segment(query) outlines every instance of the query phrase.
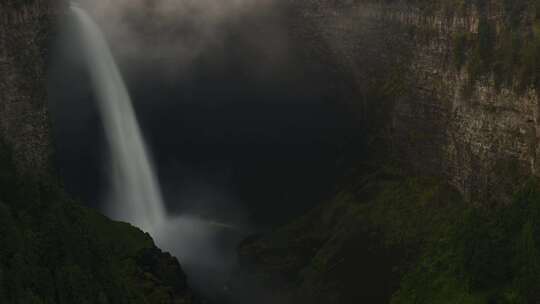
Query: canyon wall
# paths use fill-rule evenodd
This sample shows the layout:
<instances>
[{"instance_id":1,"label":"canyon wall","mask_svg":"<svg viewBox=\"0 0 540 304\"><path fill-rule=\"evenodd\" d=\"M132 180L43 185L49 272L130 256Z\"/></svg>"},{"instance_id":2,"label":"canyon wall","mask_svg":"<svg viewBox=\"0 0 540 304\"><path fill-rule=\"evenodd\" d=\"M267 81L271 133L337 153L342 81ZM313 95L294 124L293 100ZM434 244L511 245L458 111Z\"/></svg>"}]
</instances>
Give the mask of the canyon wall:
<instances>
[{"instance_id":1,"label":"canyon wall","mask_svg":"<svg viewBox=\"0 0 540 304\"><path fill-rule=\"evenodd\" d=\"M488 61L484 58L471 58L482 42L480 33L483 20L493 28L493 49L501 49L505 42L503 31L509 17L505 15L504 1L487 1L482 12L473 4L462 10L451 1L433 1L433 7L421 6L423 2L405 1L310 1L298 9L302 20L297 23L311 24L310 30L299 31L302 38L324 46L312 57L331 62L341 77L336 85L342 102L358 113L373 138L382 138L392 157L419 174L441 176L461 192L468 201L485 204L509 202L516 186L524 179L538 173L539 140L539 100L535 89L531 86L521 87L515 79L501 85L497 83L497 77L506 77L504 71L485 73L482 77L470 76L475 70L462 63L456 63L456 52L463 52L463 62ZM534 12L525 7L518 15L521 31L534 31ZM470 47L457 50L460 36L467 37ZM522 49L526 49L528 42L524 38ZM450 7L443 6L444 2L450 2ZM497 67L498 56L492 66Z\"/></svg>"},{"instance_id":2,"label":"canyon wall","mask_svg":"<svg viewBox=\"0 0 540 304\"><path fill-rule=\"evenodd\" d=\"M14 159L17 170L17 174L25 179L38 179L50 174L51 141L49 127L49 118L47 109L46 76L46 61L49 41L54 30L54 21L58 19L59 10L58 3L46 0L36 0L34 1L1 1L0 6L0 76L0 138L10 149Z\"/></svg>"},{"instance_id":3,"label":"canyon wall","mask_svg":"<svg viewBox=\"0 0 540 304\"><path fill-rule=\"evenodd\" d=\"M417 149L416 143L424 143L437 149L437 153L432 154L437 167L464 196L466 200L476 203L509 202L513 193L525 177L536 174L538 166L537 161L539 144L538 97L532 87L518 93L515 87L496 87L493 74L472 83L470 73L465 67L458 67L454 64L455 40L457 33L466 33L470 35L478 35L479 15L474 10L465 16L461 15L445 16L441 11L426 15L409 8L405 13L394 12L398 22L412 27L417 31L427 32L426 37L414 37L414 56L409 70L416 79L414 99L398 102L395 109L393 124L394 133L401 144L408 144L404 153L417 163L425 160L413 157L424 154L425 148ZM499 10L494 9L488 12L488 16L494 24L503 22L496 19L503 14ZM433 141L431 137L435 134L438 140ZM426 127L419 130L417 126Z\"/></svg>"},{"instance_id":4,"label":"canyon wall","mask_svg":"<svg viewBox=\"0 0 540 304\"><path fill-rule=\"evenodd\" d=\"M529 177L538 175L538 94L540 42L540 2L529 0L480 0L476 1L444 0L369 0L353 1L312 0L296 5L295 35L305 43L307 60L325 67L329 85L327 94L330 101L339 103L354 115L368 148L347 156L347 174L337 188L335 196L289 224L264 235L247 240L239 246L240 260L256 269L246 274L253 281L261 281L268 287L274 282L286 282L274 287L274 294L291 299L291 303L536 303L539 299L538 241L533 237L540 232L536 225L540 198L537 179Z\"/></svg>"}]
</instances>

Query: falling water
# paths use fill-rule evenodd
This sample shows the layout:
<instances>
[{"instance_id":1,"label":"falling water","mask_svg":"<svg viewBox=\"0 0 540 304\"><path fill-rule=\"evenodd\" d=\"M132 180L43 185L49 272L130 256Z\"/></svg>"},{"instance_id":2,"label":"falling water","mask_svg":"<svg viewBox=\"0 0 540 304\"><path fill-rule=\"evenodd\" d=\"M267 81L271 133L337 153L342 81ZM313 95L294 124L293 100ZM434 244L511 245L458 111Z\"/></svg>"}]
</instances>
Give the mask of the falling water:
<instances>
[{"instance_id":1,"label":"falling water","mask_svg":"<svg viewBox=\"0 0 540 304\"><path fill-rule=\"evenodd\" d=\"M145 231L150 232L156 229L156 225L163 223L165 216L162 197L156 176L150 161L149 157L132 104L128 91L102 32L97 25L87 13L76 4L72 4L71 8L80 24L82 35L82 41L86 54L87 62L99 102L99 107L103 120L105 131L111 152L113 190L112 201L109 205L109 215L114 218L135 224Z\"/></svg>"},{"instance_id":2,"label":"falling water","mask_svg":"<svg viewBox=\"0 0 540 304\"><path fill-rule=\"evenodd\" d=\"M158 181L150 161L139 127L128 91L102 32L89 15L76 4L72 4L71 8L80 25L81 38L92 80L97 97L107 139L109 144L112 167L113 194L108 204L108 215L115 219L129 222L150 233L161 248L169 251L180 259L190 275L196 279L201 289L220 290L221 279L228 278L235 264L234 249L227 253L220 252L217 243L217 239L226 235L234 234L238 241L241 233L236 227L212 220L190 215L168 216L165 211Z\"/></svg>"},{"instance_id":3,"label":"falling water","mask_svg":"<svg viewBox=\"0 0 540 304\"><path fill-rule=\"evenodd\" d=\"M184 216L169 218L165 211L161 191L146 148L136 117L128 91L106 40L98 26L88 14L77 4L72 4L71 8L81 26L83 44L94 87L99 101L99 108L103 119L106 135L110 149L113 171L113 196L109 205L110 215L114 218L126 221L136 225L146 231L155 233L155 237L159 239L162 232L190 222L192 226L206 226L215 229L237 229L230 225L211 220Z\"/></svg>"}]
</instances>

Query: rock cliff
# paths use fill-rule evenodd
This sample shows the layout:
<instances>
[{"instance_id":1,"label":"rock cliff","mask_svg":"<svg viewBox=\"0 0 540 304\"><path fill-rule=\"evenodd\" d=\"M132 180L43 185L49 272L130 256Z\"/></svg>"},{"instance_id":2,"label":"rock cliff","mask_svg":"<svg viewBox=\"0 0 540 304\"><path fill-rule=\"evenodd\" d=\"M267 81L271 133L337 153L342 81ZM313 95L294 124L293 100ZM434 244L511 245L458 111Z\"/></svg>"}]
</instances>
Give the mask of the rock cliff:
<instances>
[{"instance_id":1,"label":"rock cliff","mask_svg":"<svg viewBox=\"0 0 540 304\"><path fill-rule=\"evenodd\" d=\"M313 0L293 4L297 16L293 26L296 37L306 43L307 59L324 66L329 76L328 96L356 114L358 124L366 133L367 153L348 155L347 171L333 199L318 206L304 216L268 234L251 238L240 245L239 252L243 263L256 266L245 275L293 303L537 303L540 298L540 284L538 224L540 204L538 174L538 74L540 2L527 0L429 1L373 1L369 0L347 1Z\"/></svg>"},{"instance_id":2,"label":"rock cliff","mask_svg":"<svg viewBox=\"0 0 540 304\"><path fill-rule=\"evenodd\" d=\"M356 113L374 142L376 138L386 141L385 150L417 173L442 176L462 193L469 202L486 204L509 202L517 181L538 173L538 114L539 108L536 79L536 44L538 16L535 1L480 1L474 2L446 0L426 2L420 1L307 1L296 6L299 17L295 27L300 37L316 47L310 50L312 59L331 66L328 72L338 76L332 93Z\"/></svg>"},{"instance_id":3,"label":"rock cliff","mask_svg":"<svg viewBox=\"0 0 540 304\"><path fill-rule=\"evenodd\" d=\"M37 180L51 173L50 163L51 149L49 130L49 121L47 109L46 76L46 62L49 38L54 34L54 20L59 11L53 6L51 1L3 1L0 5L1 24L0 29L0 73L2 77L0 81L0 134L2 141L10 147L18 174L21 178Z\"/></svg>"},{"instance_id":4,"label":"rock cliff","mask_svg":"<svg viewBox=\"0 0 540 304\"><path fill-rule=\"evenodd\" d=\"M127 224L114 222L95 212L81 206L66 196L51 164L52 148L47 107L46 74L49 43L55 34L55 22L63 11L58 2L47 0L2 0L0 4L0 244L0 303L194 303L193 297L187 285L185 276L179 263L174 257L157 249L150 236Z\"/></svg>"}]
</instances>

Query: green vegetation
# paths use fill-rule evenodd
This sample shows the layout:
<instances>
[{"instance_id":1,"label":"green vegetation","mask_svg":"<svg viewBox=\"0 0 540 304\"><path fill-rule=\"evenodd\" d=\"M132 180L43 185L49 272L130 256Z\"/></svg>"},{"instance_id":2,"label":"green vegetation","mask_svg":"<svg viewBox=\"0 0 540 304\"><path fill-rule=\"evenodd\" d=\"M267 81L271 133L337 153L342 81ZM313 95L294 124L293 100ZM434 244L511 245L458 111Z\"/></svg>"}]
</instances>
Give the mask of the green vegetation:
<instances>
[{"instance_id":1,"label":"green vegetation","mask_svg":"<svg viewBox=\"0 0 540 304\"><path fill-rule=\"evenodd\" d=\"M453 50L449 57L453 66L460 70L466 70L470 80L466 85L465 91L470 90L476 82L493 79L497 88L507 88L522 92L528 89L540 90L540 0L500 0L496 1L482 0L469 1L465 0L408 0L410 6L419 8L424 17L436 16L444 20L451 21L453 17L462 17L471 22L473 16L477 18L476 30L471 31L458 24L458 31L453 34ZM434 38L437 33L432 29L425 27L417 27L416 34L427 41Z\"/></svg>"},{"instance_id":2,"label":"green vegetation","mask_svg":"<svg viewBox=\"0 0 540 304\"><path fill-rule=\"evenodd\" d=\"M497 88L507 87L522 92L529 88L540 89L540 0L503 0L496 2L481 0L472 1L467 5L467 1L455 0L440 0L423 7L425 13L437 13L444 16L469 16L473 10L478 13L479 20L476 32L472 33L465 30L454 35L453 54L453 63L459 69L465 68L468 73L471 83L493 77Z\"/></svg>"},{"instance_id":3,"label":"green vegetation","mask_svg":"<svg viewBox=\"0 0 540 304\"><path fill-rule=\"evenodd\" d=\"M375 181L378 192L369 203L365 202L350 210L357 214L359 222L368 225L367 230L379 231L386 244L385 248L402 248L406 258L401 265L402 277L399 289L392 297L392 304L417 303L535 303L540 300L540 225L540 183L535 180L530 180L516 196L514 204L493 209L473 207L461 201L460 197L436 181L412 178L393 179L384 178Z\"/></svg>"},{"instance_id":4,"label":"green vegetation","mask_svg":"<svg viewBox=\"0 0 540 304\"><path fill-rule=\"evenodd\" d=\"M449 221L434 224L443 226L433 230L433 235L422 251L419 261L405 275L400 289L393 298L393 303L536 303L540 298L540 275L539 228L537 224L540 219L540 193L537 181L531 181L516 197L516 202L510 206L494 210L488 210L466 207L456 213L448 213Z\"/></svg>"},{"instance_id":5,"label":"green vegetation","mask_svg":"<svg viewBox=\"0 0 540 304\"><path fill-rule=\"evenodd\" d=\"M461 69L465 64L467 59L467 44L470 39L467 34L468 33L461 32L454 35L454 46L453 61L457 69Z\"/></svg>"},{"instance_id":6,"label":"green vegetation","mask_svg":"<svg viewBox=\"0 0 540 304\"><path fill-rule=\"evenodd\" d=\"M150 237L129 224L114 222L99 214L83 207L66 197L61 187L49 181L40 181L35 186L18 178L8 146L0 142L0 304L87 303L103 304L108 303L173 303L173 298L191 303L184 276L180 267L170 256L162 253L156 248Z\"/></svg>"},{"instance_id":7,"label":"green vegetation","mask_svg":"<svg viewBox=\"0 0 540 304\"><path fill-rule=\"evenodd\" d=\"M334 200L320 206L304 217L264 238L244 245L242 250L253 255L272 272L277 269L298 282L298 303L359 303L364 302L402 304L465 303L486 304L537 303L540 299L540 201L540 181L529 180L515 196L515 202L507 206L493 207L475 207L463 201L460 195L436 179L410 177L390 166L370 173L362 172L356 180L343 188Z\"/></svg>"},{"instance_id":8,"label":"green vegetation","mask_svg":"<svg viewBox=\"0 0 540 304\"><path fill-rule=\"evenodd\" d=\"M341 221L363 233L374 234L384 243L379 250L378 256L385 256L384 251L399 251L403 259L390 261L400 273L399 289L392 295L391 304L418 303L537 303L540 299L540 215L540 181L530 180L515 196L515 201L512 205L493 208L474 207L462 201L460 195L436 180L402 176L398 170L386 168L364 178L352 188L341 193L336 201L323 212L328 216L339 214ZM316 269L329 264L320 262L331 258L318 256L313 262ZM337 250L334 254L339 255L345 252ZM333 251L324 248L325 253Z\"/></svg>"}]
</instances>

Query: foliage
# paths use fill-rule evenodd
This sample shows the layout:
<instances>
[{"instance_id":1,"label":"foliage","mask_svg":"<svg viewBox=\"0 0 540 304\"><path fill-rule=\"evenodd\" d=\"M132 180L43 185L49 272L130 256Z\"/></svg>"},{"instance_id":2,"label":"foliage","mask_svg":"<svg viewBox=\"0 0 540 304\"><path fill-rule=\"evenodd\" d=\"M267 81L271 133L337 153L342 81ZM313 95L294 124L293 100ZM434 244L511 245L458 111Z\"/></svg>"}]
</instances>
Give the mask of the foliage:
<instances>
[{"instance_id":1,"label":"foliage","mask_svg":"<svg viewBox=\"0 0 540 304\"><path fill-rule=\"evenodd\" d=\"M455 34L453 40L454 40L453 61L457 69L461 69L464 65L466 63L467 55L467 51L468 37L467 33L461 32Z\"/></svg>"},{"instance_id":2,"label":"foliage","mask_svg":"<svg viewBox=\"0 0 540 304\"><path fill-rule=\"evenodd\" d=\"M159 274L144 270L142 264L146 252L157 252L150 237L129 224L114 222L99 214L83 207L67 198L62 188L50 181L40 180L38 185L33 185L17 176L12 157L7 145L0 143L0 303L6 304L85 303L105 304L109 303L172 303L172 293L169 288L187 288L178 282L178 276L168 274L171 278L159 277L180 268L161 269ZM161 253L156 253L151 256L159 258ZM39 189L39 191L27 191L27 189Z\"/></svg>"},{"instance_id":3,"label":"foliage","mask_svg":"<svg viewBox=\"0 0 540 304\"><path fill-rule=\"evenodd\" d=\"M465 207L450 221L442 224L447 226L443 233L435 233L423 251L418 262L403 278L400 290L393 296L393 303L537 303L540 299L540 275L539 228L537 224L540 220L540 189L536 181L531 181L516 197L515 203L510 206L502 207L494 210L478 209L471 207Z\"/></svg>"},{"instance_id":4,"label":"foliage","mask_svg":"<svg viewBox=\"0 0 540 304\"><path fill-rule=\"evenodd\" d=\"M471 32L467 29L462 28L453 34L453 50L451 56L452 64L459 69L464 68L470 78L467 86L473 86L476 81L483 81L492 78L497 88L508 88L523 92L530 88L540 90L540 0L504 0L492 1L486 0L464 1L460 0L416 1L409 2L418 7L424 15L436 15L443 18L461 17L468 18L472 15L478 18L476 31Z\"/></svg>"},{"instance_id":5,"label":"foliage","mask_svg":"<svg viewBox=\"0 0 540 304\"><path fill-rule=\"evenodd\" d=\"M517 193L513 204L499 207L475 207L461 200L460 195L436 179L417 178L406 176L400 171L387 167L370 174L364 174L359 180L341 191L332 203L317 208L311 214L281 232L299 239L314 234L322 240L310 263L300 274L305 290L332 289L333 283L327 278L338 277L339 285L348 286L347 279L364 284L387 284L395 279L395 271L399 273L397 286L392 291L391 304L424 303L538 303L540 299L540 199L540 181L531 180ZM378 273L363 274L361 267L369 267L377 264ZM364 297L367 290L351 289L341 289L333 294L362 292ZM351 273L351 279L332 272ZM344 261L341 269L335 266L339 261ZM376 251L372 254L366 254L365 248ZM370 289L380 288L373 285Z\"/></svg>"}]
</instances>

